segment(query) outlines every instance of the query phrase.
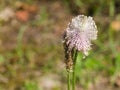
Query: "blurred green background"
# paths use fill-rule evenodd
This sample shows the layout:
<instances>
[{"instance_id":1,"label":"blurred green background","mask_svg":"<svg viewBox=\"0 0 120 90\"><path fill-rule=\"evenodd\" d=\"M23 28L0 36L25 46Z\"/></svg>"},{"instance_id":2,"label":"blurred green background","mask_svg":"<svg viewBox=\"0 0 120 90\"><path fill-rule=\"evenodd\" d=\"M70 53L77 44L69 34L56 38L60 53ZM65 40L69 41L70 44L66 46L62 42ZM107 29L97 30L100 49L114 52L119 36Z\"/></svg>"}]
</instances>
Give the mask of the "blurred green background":
<instances>
[{"instance_id":1,"label":"blurred green background","mask_svg":"<svg viewBox=\"0 0 120 90\"><path fill-rule=\"evenodd\" d=\"M92 49L89 56L83 61L81 61L81 56L79 53L78 58L77 69L77 81L76 90L120 90L120 0L0 0L0 90L67 90L67 86L66 73L64 61L64 52L62 44L62 34L66 28L68 24L73 17L77 15L82 14L93 17L97 25L98 31L98 38L94 43L93 41Z\"/></svg>"}]
</instances>

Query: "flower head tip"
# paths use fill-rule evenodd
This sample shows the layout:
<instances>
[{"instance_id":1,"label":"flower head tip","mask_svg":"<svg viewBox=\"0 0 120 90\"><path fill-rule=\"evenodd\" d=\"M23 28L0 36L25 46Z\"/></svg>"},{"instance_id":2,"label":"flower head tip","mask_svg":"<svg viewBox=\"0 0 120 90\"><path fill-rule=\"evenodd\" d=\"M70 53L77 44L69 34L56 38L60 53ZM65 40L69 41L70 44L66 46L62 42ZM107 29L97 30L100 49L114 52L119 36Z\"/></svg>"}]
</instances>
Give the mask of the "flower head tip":
<instances>
[{"instance_id":1,"label":"flower head tip","mask_svg":"<svg viewBox=\"0 0 120 90\"><path fill-rule=\"evenodd\" d=\"M86 55L87 57L88 53L88 52L91 48L91 41L97 39L97 28L94 21L92 17L89 16L89 17L82 15L78 15L77 17L73 18L71 22L69 23L67 28L65 32L64 38L64 42L65 42L69 49L70 50L72 50L74 48L79 51L83 52L85 56Z\"/></svg>"}]
</instances>

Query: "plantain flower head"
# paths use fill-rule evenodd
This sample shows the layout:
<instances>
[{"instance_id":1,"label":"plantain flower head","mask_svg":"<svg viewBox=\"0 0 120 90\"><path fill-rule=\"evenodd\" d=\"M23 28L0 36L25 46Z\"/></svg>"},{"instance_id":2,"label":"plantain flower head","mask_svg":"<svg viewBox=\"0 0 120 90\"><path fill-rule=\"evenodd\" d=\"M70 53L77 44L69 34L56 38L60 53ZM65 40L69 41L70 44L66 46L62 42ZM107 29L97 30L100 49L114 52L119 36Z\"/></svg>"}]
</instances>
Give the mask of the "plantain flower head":
<instances>
[{"instance_id":1,"label":"plantain flower head","mask_svg":"<svg viewBox=\"0 0 120 90\"><path fill-rule=\"evenodd\" d=\"M97 38L97 28L94 21L92 17L89 16L89 17L82 15L78 15L77 17L73 18L71 22L69 23L67 28L65 32L64 38L64 42L65 42L69 49L70 50L72 50L74 48L79 51L81 51L86 57L88 54L88 52L91 48L91 42L92 40L96 40Z\"/></svg>"}]
</instances>

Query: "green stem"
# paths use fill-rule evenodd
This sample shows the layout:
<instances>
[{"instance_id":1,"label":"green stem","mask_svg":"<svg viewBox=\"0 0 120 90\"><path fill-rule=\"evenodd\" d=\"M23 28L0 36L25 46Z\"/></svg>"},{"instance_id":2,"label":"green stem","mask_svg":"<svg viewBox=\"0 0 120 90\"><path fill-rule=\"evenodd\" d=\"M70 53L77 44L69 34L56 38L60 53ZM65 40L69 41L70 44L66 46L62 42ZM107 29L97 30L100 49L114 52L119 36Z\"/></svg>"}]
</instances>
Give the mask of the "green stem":
<instances>
[{"instance_id":1,"label":"green stem","mask_svg":"<svg viewBox=\"0 0 120 90\"><path fill-rule=\"evenodd\" d=\"M72 85L72 90L75 90L76 78L76 65L77 55L78 51L76 51L73 58L73 75L72 80L73 78Z\"/></svg>"},{"instance_id":2,"label":"green stem","mask_svg":"<svg viewBox=\"0 0 120 90\"><path fill-rule=\"evenodd\" d=\"M70 90L70 72L68 70L67 75L68 80L67 78L68 82L67 81L68 84L68 90Z\"/></svg>"},{"instance_id":3,"label":"green stem","mask_svg":"<svg viewBox=\"0 0 120 90\"><path fill-rule=\"evenodd\" d=\"M109 16L112 17L114 16L115 9L115 5L114 0L110 0L109 3Z\"/></svg>"}]
</instances>

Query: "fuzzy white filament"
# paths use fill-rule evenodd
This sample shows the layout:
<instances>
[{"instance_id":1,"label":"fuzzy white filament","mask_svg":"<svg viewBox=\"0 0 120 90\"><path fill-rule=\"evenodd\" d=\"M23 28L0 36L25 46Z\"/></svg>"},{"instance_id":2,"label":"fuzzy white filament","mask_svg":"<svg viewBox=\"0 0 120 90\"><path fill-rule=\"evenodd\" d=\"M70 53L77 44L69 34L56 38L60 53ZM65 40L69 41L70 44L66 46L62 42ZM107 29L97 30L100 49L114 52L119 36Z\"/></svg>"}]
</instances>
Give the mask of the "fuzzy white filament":
<instances>
[{"instance_id":1,"label":"fuzzy white filament","mask_svg":"<svg viewBox=\"0 0 120 90\"><path fill-rule=\"evenodd\" d=\"M73 18L71 22L69 23L67 28L65 32L66 36L65 34L64 40L66 43L69 49L72 50L74 48L79 51L83 52L83 54L87 56L88 54L88 52L91 48L91 41L97 39L97 28L94 21L92 17L88 17L83 15L78 15L77 17Z\"/></svg>"}]
</instances>

